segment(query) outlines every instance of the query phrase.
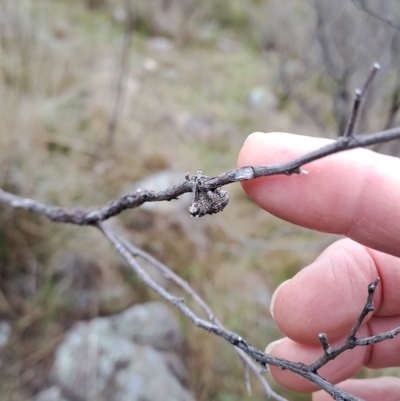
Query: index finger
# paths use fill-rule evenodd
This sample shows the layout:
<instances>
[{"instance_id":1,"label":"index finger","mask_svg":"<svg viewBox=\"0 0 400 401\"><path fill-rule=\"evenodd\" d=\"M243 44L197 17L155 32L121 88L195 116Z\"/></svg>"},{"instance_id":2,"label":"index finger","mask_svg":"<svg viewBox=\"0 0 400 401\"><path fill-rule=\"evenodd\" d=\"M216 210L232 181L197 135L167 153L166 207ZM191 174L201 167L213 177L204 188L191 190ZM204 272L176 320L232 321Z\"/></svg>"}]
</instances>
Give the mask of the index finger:
<instances>
[{"instance_id":1,"label":"index finger","mask_svg":"<svg viewBox=\"0 0 400 401\"><path fill-rule=\"evenodd\" d=\"M381 155L365 149L355 149L322 158L302 167L308 171L308 175L277 176L263 177L242 183L244 190L260 207L277 216L292 223L316 230L344 235L364 245L400 257L400 159ZM238 166L273 164L290 160L330 143L327 139L307 137L284 133L273 133L265 134L259 133L246 141L239 155Z\"/></svg>"}]
</instances>

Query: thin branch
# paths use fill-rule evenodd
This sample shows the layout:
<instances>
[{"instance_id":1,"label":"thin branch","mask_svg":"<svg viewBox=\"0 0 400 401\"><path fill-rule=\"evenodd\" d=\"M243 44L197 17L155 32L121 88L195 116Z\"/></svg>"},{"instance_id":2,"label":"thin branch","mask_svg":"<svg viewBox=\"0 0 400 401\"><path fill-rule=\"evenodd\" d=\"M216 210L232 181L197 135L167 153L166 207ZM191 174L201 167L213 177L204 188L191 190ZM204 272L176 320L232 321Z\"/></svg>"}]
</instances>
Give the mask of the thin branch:
<instances>
[{"instance_id":1,"label":"thin branch","mask_svg":"<svg viewBox=\"0 0 400 401\"><path fill-rule=\"evenodd\" d=\"M215 334L223 338L239 349L243 351L252 358L263 366L269 364L297 374L305 378L319 387L332 396L335 400L350 401L361 401L361 399L345 392L334 386L319 376L316 372L328 362L347 350L357 346L368 345L394 338L400 331L400 327L393 330L370 337L356 339L355 334L368 313L373 311L373 307L372 302L375 291L379 282L379 277L368 286L368 296L367 301L361 313L344 344L332 349L327 341L326 334L320 334L319 337L324 349L324 355L311 365L305 365L301 363L292 362L266 354L252 346L239 335L220 326L214 325L200 318L190 309L184 305L184 300L174 296L156 283L144 271L136 261L130 251L125 247L127 241L121 242L119 238L99 224L99 228L129 265L139 276L144 283L151 288L178 309L197 326ZM139 256L143 256L148 260L156 261L151 256L132 246L128 246ZM169 269L165 266L160 270L169 273ZM157 260L157 264L161 264Z\"/></svg>"},{"instance_id":2,"label":"thin branch","mask_svg":"<svg viewBox=\"0 0 400 401\"><path fill-rule=\"evenodd\" d=\"M360 104L361 106L362 95L361 90L357 89L355 91L355 97L351 116L346 127L346 129L343 135L344 137L348 137L353 135L354 130L359 114Z\"/></svg>"},{"instance_id":3,"label":"thin branch","mask_svg":"<svg viewBox=\"0 0 400 401\"><path fill-rule=\"evenodd\" d=\"M223 338L248 355L262 366L271 365L288 370L305 378L331 395L337 400L356 401L361 400L340 390L319 376L316 371L330 359L327 357L329 346L326 340L324 356L309 366L303 364L288 361L268 355L252 346L236 333L231 332L223 327L200 318L189 308L184 304L184 300L171 294L155 282L151 278L140 266L125 245L113 234L98 223L99 228L142 281L146 285L173 305L196 325ZM290 173L306 162L321 157L321 154L327 155L337 148L337 144L343 144L343 149L354 145L359 137L346 137L347 141L342 139L290 162L268 167L269 166L260 167L267 170L269 174L277 171ZM12 195L0 190L0 201L15 207L24 208L46 216L54 216L54 211L63 217L64 209L45 205L35 201ZM353 348L358 345L369 345L395 337L400 331L400 327L389 332L371 337L355 339L329 352L331 359L348 349ZM255 176L260 172L258 167L249 167L233 171L233 177L237 180L243 180L249 176L237 175L237 171L241 174L248 171ZM371 309L372 292L362 315ZM215 320L211 311L204 305L207 316ZM219 180L220 176L209 180L209 186L214 185L213 180ZM392 134L398 136L400 130L391 130ZM187 180L183 185L191 186L191 181ZM363 318L356 324L356 331ZM155 198L157 193L149 193ZM385 137L387 140L387 132L384 132ZM349 334L354 338L353 331ZM320 337L323 343L326 339ZM369 141L368 136L364 142ZM374 288L370 289L373 293L376 283ZM383 135L379 133L374 136ZM178 187L174 187L176 192ZM164 191L163 196L166 196Z\"/></svg>"},{"instance_id":4,"label":"thin branch","mask_svg":"<svg viewBox=\"0 0 400 401\"><path fill-rule=\"evenodd\" d=\"M376 75L380 69L381 67L379 63L375 62L361 90L361 101L362 101L366 94Z\"/></svg>"},{"instance_id":5,"label":"thin branch","mask_svg":"<svg viewBox=\"0 0 400 401\"><path fill-rule=\"evenodd\" d=\"M368 296L367 301L364 307L362 312L353 327L348 336L348 341L353 341L358 330L365 318L368 314L374 311L374 307L372 303L373 298L375 293L375 291L380 280L379 276L373 283L369 284L368 289Z\"/></svg>"},{"instance_id":6,"label":"thin branch","mask_svg":"<svg viewBox=\"0 0 400 401\"><path fill-rule=\"evenodd\" d=\"M282 358L275 357L255 348L238 334L200 318L186 305L184 299L173 295L154 281L139 264L130 252L117 236L107 229L99 222L96 226L110 242L114 248L123 258L138 276L143 283L159 295L176 308L191 321L197 326L224 339L234 346L243 351L262 366L272 365L284 370L288 370L303 377L332 396L335 400L346 401L363 401L363 400L344 391L331 384L316 373L310 370L310 367L302 363L288 361Z\"/></svg>"},{"instance_id":7,"label":"thin branch","mask_svg":"<svg viewBox=\"0 0 400 401\"><path fill-rule=\"evenodd\" d=\"M141 249L134 246L130 242L119 236L117 238L129 251L133 257L139 257L146 261L158 269L162 273L165 278L170 280L173 282L189 295L200 307L211 322L222 328L224 328L222 323L214 314L211 309L196 291L190 286L188 282L183 279L169 268L151 255ZM252 369L255 374L261 383L267 396L272 397L279 401L288 401L277 394L271 389L260 368L251 358L240 349L235 347L234 349L242 360L245 366L246 384L248 392L251 392L250 381L249 382L248 368Z\"/></svg>"},{"instance_id":8,"label":"thin branch","mask_svg":"<svg viewBox=\"0 0 400 401\"><path fill-rule=\"evenodd\" d=\"M327 358L331 356L332 352L332 349L329 343L328 342L327 337L325 333L320 333L318 336L319 339L323 348L325 354Z\"/></svg>"},{"instance_id":9,"label":"thin branch","mask_svg":"<svg viewBox=\"0 0 400 401\"><path fill-rule=\"evenodd\" d=\"M252 390L251 385L249 368L249 364L247 363L243 360L245 375L245 379L247 391L248 395L251 396L252 394ZM238 348L234 348L235 350ZM267 395L268 397L268 392ZM287 401L286 398L285 400Z\"/></svg>"},{"instance_id":10,"label":"thin branch","mask_svg":"<svg viewBox=\"0 0 400 401\"><path fill-rule=\"evenodd\" d=\"M79 225L93 225L117 215L125 210L136 208L147 202L169 201L177 199L184 193L193 192L195 182L191 179L161 191L155 191L139 190L134 193L126 195L109 203L101 208L96 210L64 208L45 204L32 199L17 196L0 189L0 203L7 204L15 208L20 208L37 213L55 222L68 223ZM205 179L202 185L205 191L216 189L231 183L250 180L263 176L301 174L301 166L324 157L347 150L386 142L400 138L400 127L390 129L372 134L342 137L332 143L287 162L278 163L273 165L253 166L247 166L229 171L215 177Z\"/></svg>"},{"instance_id":11,"label":"thin branch","mask_svg":"<svg viewBox=\"0 0 400 401\"><path fill-rule=\"evenodd\" d=\"M365 97L367 91L380 68L380 63L374 63L373 67L363 86L361 90L356 88L355 94L355 98L351 115L349 120L345 131L343 135L344 137L348 137L353 136L354 129L357 122L362 101Z\"/></svg>"},{"instance_id":12,"label":"thin branch","mask_svg":"<svg viewBox=\"0 0 400 401\"><path fill-rule=\"evenodd\" d=\"M376 344L381 342L384 341L395 338L396 336L400 334L400 327L398 327L394 329L387 332L381 333L374 336L366 337L359 338L355 340L355 346L366 346Z\"/></svg>"},{"instance_id":13,"label":"thin branch","mask_svg":"<svg viewBox=\"0 0 400 401\"><path fill-rule=\"evenodd\" d=\"M357 339L356 334L366 316L370 313L374 311L373 303L372 303L376 288L380 280L378 277L374 282L368 285L368 294L367 301L361 313L346 339L343 343L332 349L327 341L327 337L325 333L322 333L318 336L324 350L324 355L308 367L313 371L316 372L329 361L334 359L348 349L352 349L359 345L368 345L373 344L372 339L377 340L376 342L378 342L388 339L394 338L400 331L400 327L387 333L383 333L379 335L379 341L376 338L376 336Z\"/></svg>"},{"instance_id":14,"label":"thin branch","mask_svg":"<svg viewBox=\"0 0 400 401\"><path fill-rule=\"evenodd\" d=\"M224 328L204 301L192 290L188 284L164 265L142 251L137 249L102 226L101 222L129 208L139 207L145 202L151 202L176 199L185 192L195 192L196 196L192 205L188 210L197 215L210 214L222 209L228 202L227 194L219 187L235 182L249 180L260 177L281 174L303 174L300 166L338 152L351 149L389 141L400 137L400 127L372 134L367 134L354 136L353 132L362 98L376 72L372 71L359 95L350 118L348 133L336 141L317 150L310 152L291 161L268 166L249 166L227 172L211 179L200 172L190 178L187 174L183 183L169 188L163 191L139 191L115 200L98 210L68 209L49 205L30 199L14 195L0 189L0 203L35 212L57 222L96 226L139 277L143 283L175 307L197 326L225 339L243 354L247 355L262 366L272 365L284 370L288 370L306 379L339 401L363 401L337 388L318 375L317 371L328 362L348 349L358 346L370 345L393 338L400 333L400 327L379 335L356 339L356 334L367 314L373 311L372 301L379 279L369 285L367 303L344 343L335 348L330 347L325 333L320 334L319 338L325 354L311 365L288 361L265 353L255 348L239 335ZM134 256L139 256L149 261L190 295L207 315L209 321L200 318L184 303L184 299L175 296L155 282L137 262ZM208 210L202 209L200 213L194 213L192 209L199 206L200 200L202 208L207 204ZM284 400L278 396L277 400ZM246 361L251 368L251 364Z\"/></svg>"},{"instance_id":15,"label":"thin branch","mask_svg":"<svg viewBox=\"0 0 400 401\"><path fill-rule=\"evenodd\" d=\"M170 270L142 251L132 246L128 248L125 241L123 242L109 230L98 223L97 226L118 252L135 272L143 283L175 307L184 315L197 326L223 338L256 361L262 366L272 365L284 370L288 370L303 377L332 396L335 400L350 401L361 401L361 399L339 389L325 380L316 373L319 368L323 366L330 360L347 350L355 347L373 344L393 338L400 333L400 327L375 336L356 339L355 334L367 314L373 310L372 299L379 279L369 285L367 302L359 318L351 331L345 343L334 349L330 347L325 335L318 336L324 348L324 355L310 366L302 363L293 362L267 354L255 348L239 335L213 323L200 318L184 303L184 299L174 296L158 284L143 270L134 257L133 254L143 257L155 264L167 275L174 276ZM215 320L214 315L200 298L200 303L208 316ZM176 281L185 288L185 281L179 281L179 277L175 276ZM193 291L191 296L197 296Z\"/></svg>"}]
</instances>

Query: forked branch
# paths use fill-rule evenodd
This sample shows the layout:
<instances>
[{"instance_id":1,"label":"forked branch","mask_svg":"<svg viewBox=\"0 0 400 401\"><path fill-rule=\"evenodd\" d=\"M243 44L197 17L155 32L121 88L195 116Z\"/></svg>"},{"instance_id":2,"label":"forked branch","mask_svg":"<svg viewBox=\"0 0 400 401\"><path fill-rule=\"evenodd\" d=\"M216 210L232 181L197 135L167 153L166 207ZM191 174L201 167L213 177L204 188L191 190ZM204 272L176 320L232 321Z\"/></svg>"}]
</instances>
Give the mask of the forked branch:
<instances>
[{"instance_id":1,"label":"forked branch","mask_svg":"<svg viewBox=\"0 0 400 401\"><path fill-rule=\"evenodd\" d=\"M143 250L132 245L130 242L119 236L115 237L123 244L133 257L142 259L148 262L162 273L163 277L171 281L184 291L200 308L204 313L209 321L224 329L222 322L216 317L211 309L196 291L190 286L188 282L174 272L167 266ZM287 401L287 400L275 393L269 385L263 374L265 370L260 368L248 355L238 348L234 347L235 350L245 365L253 371L262 385L267 396L273 398L278 401ZM246 368L246 380L249 394L251 390L250 383Z\"/></svg>"},{"instance_id":2,"label":"forked branch","mask_svg":"<svg viewBox=\"0 0 400 401\"><path fill-rule=\"evenodd\" d=\"M369 345L394 338L400 333L400 327L393 330L370 337L356 338L356 334L367 314L373 311L372 301L377 286L379 282L379 278L369 285L367 301L360 315L344 343L334 348L330 347L325 334L320 334L319 338L323 346L324 352L323 356L310 365L306 365L302 363L289 361L284 359L275 357L255 348L240 335L226 329L219 321L215 319L214 315L201 299L196 301L201 305L208 316L208 320L202 319L190 308L185 304L185 300L170 293L154 281L139 264L136 258L142 257L154 265L158 265L159 269L169 278L175 274L168 268L143 251L137 249L116 235L99 223L98 227L121 256L139 277L143 283L175 307L197 326L224 339L262 366L272 365L284 370L290 371L301 376L329 394L336 400L345 401L361 401L363 400L342 390L327 381L318 374L319 369L342 353L357 346ZM277 400L285 400L270 389L267 394ZM176 278L172 280L183 288L188 284ZM196 299L197 295L193 290L186 287L185 291Z\"/></svg>"},{"instance_id":3,"label":"forked branch","mask_svg":"<svg viewBox=\"0 0 400 401\"><path fill-rule=\"evenodd\" d=\"M281 174L302 174L301 166L332 154L351 149L389 141L400 137L400 127L372 134L353 135L363 98L378 69L379 65L375 64L362 89L357 91L352 113L345 134L335 142L288 162L264 166L249 166L227 172L215 177L210 178L199 172L191 177L187 176L182 183L162 191L152 191L140 190L112 201L98 210L68 209L50 205L12 194L0 189L0 202L15 208L21 208L42 215L53 221L81 225L91 225L97 227L138 276L143 283L175 307L197 326L223 338L235 347L241 358L257 375L264 387L266 394L279 401L285 400L271 390L254 361L263 367L271 365L290 371L303 377L332 396L335 400L348 401L363 401L358 398L338 388L319 376L318 370L328 362L347 350L359 346L364 346L395 338L400 332L400 327L374 336L361 338L356 337L359 328L367 315L373 311L373 297L380 278L369 285L367 301L364 308L344 343L334 348L330 346L326 333L318 334L324 354L312 364L308 365L275 357L255 348L238 334L227 330L215 316L208 306L190 286L170 269L143 251L136 248L104 227L101 223L127 209L139 207L145 202L170 201L187 192L193 192L195 196L189 211L194 215L200 216L215 213L223 209L229 201L226 192L221 190L222 186L235 182L249 180L260 177ZM155 282L147 272L138 263L137 258L145 259L160 270L165 276L173 281L194 299L206 315L206 320L200 317L186 305L184 299L174 295Z\"/></svg>"},{"instance_id":4,"label":"forked branch","mask_svg":"<svg viewBox=\"0 0 400 401\"><path fill-rule=\"evenodd\" d=\"M139 207L147 202L154 202L175 200L185 193L194 192L193 180L186 180L182 183L168 188L162 191L154 191L140 190L112 201L99 209L94 210L75 208L64 208L47 204L31 199L18 196L0 189L0 203L7 204L15 208L20 208L37 213L55 222L68 223L79 225L94 225L119 214L125 210ZM271 165L255 166L247 166L226 172L218 176L206 179L203 183L204 191L214 190L231 183L250 180L264 176L302 174L301 167L306 164L333 154L352 149L390 141L396 139L400 139L400 126L392 129L371 134L345 136L329 144L290 161Z\"/></svg>"}]
</instances>

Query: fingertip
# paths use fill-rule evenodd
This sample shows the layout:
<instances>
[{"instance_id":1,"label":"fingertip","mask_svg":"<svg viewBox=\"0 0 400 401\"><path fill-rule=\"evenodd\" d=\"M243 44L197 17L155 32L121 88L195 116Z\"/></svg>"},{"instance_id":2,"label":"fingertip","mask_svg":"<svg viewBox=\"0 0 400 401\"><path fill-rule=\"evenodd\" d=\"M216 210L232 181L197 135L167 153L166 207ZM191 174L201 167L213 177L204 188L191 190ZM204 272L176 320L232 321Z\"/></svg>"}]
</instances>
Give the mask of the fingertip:
<instances>
[{"instance_id":1,"label":"fingertip","mask_svg":"<svg viewBox=\"0 0 400 401\"><path fill-rule=\"evenodd\" d=\"M244 143L245 144L251 140L256 138L257 137L261 136L266 135L266 133L260 132L255 132L251 134L246 138L246 139Z\"/></svg>"},{"instance_id":2,"label":"fingertip","mask_svg":"<svg viewBox=\"0 0 400 401\"><path fill-rule=\"evenodd\" d=\"M276 292L273 305L274 319L281 332L293 340L306 344L319 344L318 333L325 332L332 341L346 335L352 327L364 305L367 287L378 275L374 262L367 250L362 246L348 239L342 239L329 246L313 263L303 269ZM375 299L375 307L379 310L381 303L381 287L378 287ZM369 320L371 316L368 316L365 321Z\"/></svg>"},{"instance_id":3,"label":"fingertip","mask_svg":"<svg viewBox=\"0 0 400 401\"><path fill-rule=\"evenodd\" d=\"M399 245L400 227L396 222L400 219L400 207L397 200L400 196L400 187L398 176L400 165L399 159L381 155L365 149L355 149L323 158L303 166L309 175L293 174L289 176L275 175L242 182L242 187L254 202L273 215L301 226L320 231L348 236L358 242L371 248L400 257ZM333 140L276 132L266 134L257 132L250 136L243 146L238 157L238 167L249 166L272 165L279 163L284 163L305 155L333 142Z\"/></svg>"},{"instance_id":4,"label":"fingertip","mask_svg":"<svg viewBox=\"0 0 400 401\"><path fill-rule=\"evenodd\" d=\"M283 132L271 132L267 133L261 132L254 132L247 137L240 152L238 160L238 167L249 165L254 165L267 164L283 161L282 156L287 155L285 159L290 160L291 156L296 155L300 152L305 152L322 146L333 141L323 138L310 137Z\"/></svg>"},{"instance_id":5,"label":"fingertip","mask_svg":"<svg viewBox=\"0 0 400 401\"><path fill-rule=\"evenodd\" d=\"M282 342L286 340L286 337L274 341L268 344L266 348L265 347L265 352L266 354L270 354L275 346L276 346Z\"/></svg>"},{"instance_id":6,"label":"fingertip","mask_svg":"<svg viewBox=\"0 0 400 401\"><path fill-rule=\"evenodd\" d=\"M274 314L274 309L275 301L279 291L283 288L282 287L290 281L290 279L288 279L280 284L274 292L271 299L270 308L270 312L271 316L275 319Z\"/></svg>"},{"instance_id":7,"label":"fingertip","mask_svg":"<svg viewBox=\"0 0 400 401\"><path fill-rule=\"evenodd\" d=\"M319 186L318 180L321 175L314 172L320 168L315 163L310 170L310 175L302 175L294 174L288 177L280 175L259 178L241 183L244 190L259 206L271 213L286 220L291 220L297 224L313 218L311 214L313 208L309 207L309 202L317 202L318 198L314 196L315 186ZM238 167L268 165L272 165L289 161L301 155L330 143L330 140L303 136L282 132L258 133L251 134L244 144L239 154L237 163ZM301 204L296 203L296 208L293 204L295 198L304 198ZM324 199L322 207L327 205Z\"/></svg>"}]
</instances>

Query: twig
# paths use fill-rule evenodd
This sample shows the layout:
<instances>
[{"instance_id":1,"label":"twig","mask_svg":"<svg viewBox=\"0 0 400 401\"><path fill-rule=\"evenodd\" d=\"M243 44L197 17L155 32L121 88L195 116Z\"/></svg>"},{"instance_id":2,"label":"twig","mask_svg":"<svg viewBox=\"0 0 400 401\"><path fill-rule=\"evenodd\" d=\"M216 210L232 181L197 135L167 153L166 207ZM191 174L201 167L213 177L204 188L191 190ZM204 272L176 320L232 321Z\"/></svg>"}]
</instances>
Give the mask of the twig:
<instances>
[{"instance_id":1,"label":"twig","mask_svg":"<svg viewBox=\"0 0 400 401\"><path fill-rule=\"evenodd\" d=\"M366 341L367 338L363 338L357 339L356 334L363 321L368 314L374 311L374 308L372 303L374 294L380 280L378 277L374 282L368 285L368 294L367 301L361 313L346 339L343 343L332 349L327 340L327 337L325 333L320 333L318 336L324 350L324 355L319 359L309 366L311 370L315 372L318 370L328 362L334 359L348 349L352 349L359 345L369 345L374 343ZM383 341L385 339L393 338L398 334L397 329L400 333L400 327L387 333L381 334L378 337L383 339L377 342ZM368 338L370 340L376 336Z\"/></svg>"},{"instance_id":2,"label":"twig","mask_svg":"<svg viewBox=\"0 0 400 401\"><path fill-rule=\"evenodd\" d=\"M247 363L243 360L245 375L245 381L248 395L250 396L252 395L252 391L251 386L249 368L249 364ZM238 348L234 348L235 350ZM287 401L286 398L285 400ZM268 394L267 395L268 397Z\"/></svg>"},{"instance_id":3,"label":"twig","mask_svg":"<svg viewBox=\"0 0 400 401\"><path fill-rule=\"evenodd\" d=\"M110 202L101 208L96 210L64 208L45 204L32 199L17 196L0 189L0 203L7 204L15 208L20 208L37 213L55 222L68 223L79 225L93 225L117 215L125 210L136 208L147 202L169 201L174 200L184 193L193 192L193 182L186 180L182 183L168 188L162 191L155 191L139 190L132 194L126 195ZM203 182L204 191L216 189L231 183L250 180L263 176L301 174L301 166L324 157L347 150L385 142L400 138L400 127L391 129L371 134L365 134L353 136L343 137L332 143L287 162L279 163L273 165L253 166L247 166L229 171L208 179Z\"/></svg>"},{"instance_id":4,"label":"twig","mask_svg":"<svg viewBox=\"0 0 400 401\"><path fill-rule=\"evenodd\" d=\"M176 308L198 327L223 338L231 344L243 351L262 366L272 365L284 370L288 370L305 378L315 385L329 394L336 400L347 401L361 401L363 400L350 394L338 388L327 381L310 369L310 367L302 363L288 361L282 358L275 357L255 348L245 340L238 334L198 317L190 308L185 305L184 299L175 296L162 287L153 280L138 263L131 253L118 238L118 237L100 223L96 225L110 242L114 248L123 258L139 277L143 283L159 295Z\"/></svg>"},{"instance_id":5,"label":"twig","mask_svg":"<svg viewBox=\"0 0 400 401\"><path fill-rule=\"evenodd\" d=\"M139 257L146 261L158 269L162 273L165 278L170 280L173 282L188 294L203 311L211 322L224 329L224 327L220 320L215 316L211 309L196 291L190 286L188 282L183 279L164 264L146 252L141 249L136 247L124 238L117 236L117 238L129 251L133 257ZM248 372L249 367L255 374L261 383L267 396L272 397L279 401L287 401L272 390L262 373L259 366L253 362L253 360L239 348L234 348L245 365L246 385L249 393L251 390Z\"/></svg>"},{"instance_id":6,"label":"twig","mask_svg":"<svg viewBox=\"0 0 400 401\"><path fill-rule=\"evenodd\" d=\"M344 343L335 348L330 347L325 333L320 334L319 338L325 354L311 365L288 361L265 353L255 348L239 335L226 329L215 317L211 310L201 298L187 283L165 266L149 255L127 243L102 226L101 222L129 208L139 207L145 202L151 202L176 199L185 192L197 192L194 202L199 201L201 195L202 202L211 204L211 208L204 213L215 213L217 209L222 210L220 203L228 204L228 198L224 191L220 191L219 187L235 182L249 180L259 177L281 174L303 174L300 168L305 164L341 151L389 141L400 137L400 127L372 134L367 134L354 136L353 132L362 98L376 72L376 65L357 97L350 120L347 135L330 144L288 162L267 166L249 166L227 172L212 178L205 177L199 172L190 178L187 176L182 184L171 187L163 191L139 191L115 200L98 210L68 209L49 205L30 199L11 194L0 189L0 202L16 208L20 208L37 213L53 221L83 225L92 225L97 227L138 276L143 283L175 307L197 326L223 338L235 347L249 366L256 372L254 365L248 358L244 358L244 353L263 367L272 365L284 370L288 370L306 379L329 394L337 401L362 401L361 399L337 388L318 375L317 371L328 362L348 349L373 344L393 338L400 333L400 327L371 337L355 338L356 334L367 314L373 311L372 299L379 279L369 285L367 303ZM139 256L149 261L190 295L207 315L209 321L200 318L184 303L184 299L175 296L155 282L137 262L134 256ZM275 399L282 401L285 399L274 394ZM267 394L269 388L265 387Z\"/></svg>"},{"instance_id":7,"label":"twig","mask_svg":"<svg viewBox=\"0 0 400 401\"><path fill-rule=\"evenodd\" d=\"M352 113L345 130L343 137L348 137L353 135L354 130L359 114L359 109L361 104L362 94L361 90L357 89L355 91L355 97L353 105Z\"/></svg>"},{"instance_id":8,"label":"twig","mask_svg":"<svg viewBox=\"0 0 400 401\"><path fill-rule=\"evenodd\" d=\"M98 210L70 209L49 205L30 199L11 194L0 188L0 203L7 204L15 208L22 208L42 215L55 222L69 223L79 225L95 225L116 215L127 209L137 208L146 202L167 201L174 200L184 193L191 192L195 194L193 203L189 208L190 213L198 217L207 214L211 214L221 211L227 205L229 198L226 191L220 191L221 187L230 183L251 180L259 177L283 174L287 175L304 173L300 167L308 163L339 152L359 147L363 147L400 138L400 127L378 132L374 134L366 134L354 136L353 133L362 100L379 68L379 64L375 63L361 90L357 91L352 113L348 123L345 134L336 141L328 145L287 162L261 166L246 166L239 169L232 170L212 178L205 176L200 172L190 177L186 174L184 182L161 191L138 190L134 193L109 202L109 203ZM198 196L201 188L201 200ZM129 5L130 0L126 0Z\"/></svg>"},{"instance_id":9,"label":"twig","mask_svg":"<svg viewBox=\"0 0 400 401\"><path fill-rule=\"evenodd\" d=\"M373 283L369 284L368 289L368 295L367 302L364 307L362 312L353 327L348 336L347 340L349 341L353 341L355 340L355 336L358 330L366 316L370 313L374 311L374 308L372 302L375 291L380 280L379 276Z\"/></svg>"},{"instance_id":10,"label":"twig","mask_svg":"<svg viewBox=\"0 0 400 401\"><path fill-rule=\"evenodd\" d=\"M349 120L345 131L342 137L348 137L353 136L354 129L358 119L359 115L359 111L363 100L369 87L376 75L380 68L380 63L374 63L373 67L363 86L361 90L356 88L355 94L355 98L352 111L351 116Z\"/></svg>"}]
</instances>

